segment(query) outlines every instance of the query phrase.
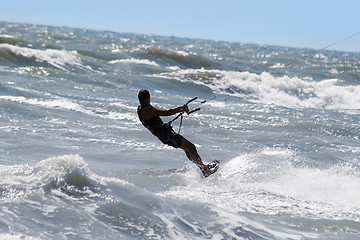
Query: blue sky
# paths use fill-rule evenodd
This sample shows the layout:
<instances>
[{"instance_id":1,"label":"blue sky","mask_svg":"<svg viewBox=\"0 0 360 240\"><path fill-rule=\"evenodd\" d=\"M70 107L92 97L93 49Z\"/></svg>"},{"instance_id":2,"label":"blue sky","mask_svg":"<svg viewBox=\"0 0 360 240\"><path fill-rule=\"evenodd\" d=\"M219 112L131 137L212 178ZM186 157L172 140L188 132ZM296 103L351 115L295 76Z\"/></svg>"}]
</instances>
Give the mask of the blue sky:
<instances>
[{"instance_id":1,"label":"blue sky","mask_svg":"<svg viewBox=\"0 0 360 240\"><path fill-rule=\"evenodd\" d=\"M76 27L98 30L107 30L119 32L150 34L207 39L297 47L305 47L319 49L341 40L353 34L360 32L360 1L356 0L249 0L183 0L179 1L165 0L131 0L125 1L117 0L71 0L52 1L48 0L1 0L0 9L0 20L5 21L30 23L48 25ZM352 38L337 44L328 49L360 52L360 34Z\"/></svg>"}]
</instances>

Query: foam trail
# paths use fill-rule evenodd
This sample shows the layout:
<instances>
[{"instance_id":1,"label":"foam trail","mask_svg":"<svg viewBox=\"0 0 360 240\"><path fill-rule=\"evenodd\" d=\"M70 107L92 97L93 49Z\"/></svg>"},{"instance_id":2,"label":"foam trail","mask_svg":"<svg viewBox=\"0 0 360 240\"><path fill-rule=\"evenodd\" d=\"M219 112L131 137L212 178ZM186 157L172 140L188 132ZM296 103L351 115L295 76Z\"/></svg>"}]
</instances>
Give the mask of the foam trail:
<instances>
[{"instance_id":1,"label":"foam trail","mask_svg":"<svg viewBox=\"0 0 360 240\"><path fill-rule=\"evenodd\" d=\"M190 181L187 186L177 186L163 193L167 196L180 197L190 199L209 204L213 204L220 208L232 211L242 211L272 215L280 213L305 217L310 216L320 218L326 217L335 219L359 221L360 217L359 201L360 195L357 189L360 183L360 175L354 166L344 165L338 165L328 169L320 169L304 167L295 167L293 163L297 161L296 155L289 150L267 148L255 153L242 155L234 158L224 164L218 173L205 180L207 184ZM200 184L203 190L199 192Z\"/></svg>"}]
</instances>

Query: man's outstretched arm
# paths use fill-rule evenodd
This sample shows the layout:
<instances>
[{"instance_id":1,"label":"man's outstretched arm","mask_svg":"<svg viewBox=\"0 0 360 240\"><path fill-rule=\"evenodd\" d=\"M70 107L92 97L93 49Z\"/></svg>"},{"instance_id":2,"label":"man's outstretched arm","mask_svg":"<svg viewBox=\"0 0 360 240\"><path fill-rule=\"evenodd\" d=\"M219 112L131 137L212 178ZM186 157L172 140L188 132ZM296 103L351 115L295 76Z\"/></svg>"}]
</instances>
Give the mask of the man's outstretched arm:
<instances>
[{"instance_id":1,"label":"man's outstretched arm","mask_svg":"<svg viewBox=\"0 0 360 240\"><path fill-rule=\"evenodd\" d=\"M169 116L173 115L177 113L183 112L187 112L188 111L188 107L186 106L179 106L174 108L168 109L162 109L156 108L152 106L148 106L143 109L141 113L143 119L146 120L147 120L155 116Z\"/></svg>"}]
</instances>

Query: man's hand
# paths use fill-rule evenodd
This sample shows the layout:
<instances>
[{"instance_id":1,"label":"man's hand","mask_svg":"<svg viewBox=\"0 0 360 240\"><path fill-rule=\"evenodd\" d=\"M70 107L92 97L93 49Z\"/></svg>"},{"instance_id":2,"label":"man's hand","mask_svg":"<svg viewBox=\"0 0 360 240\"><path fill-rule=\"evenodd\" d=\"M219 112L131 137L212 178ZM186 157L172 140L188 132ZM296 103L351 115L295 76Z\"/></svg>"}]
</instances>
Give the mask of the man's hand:
<instances>
[{"instance_id":1,"label":"man's hand","mask_svg":"<svg viewBox=\"0 0 360 240\"><path fill-rule=\"evenodd\" d=\"M184 105L183 108L182 112L187 112L185 113L189 114L189 110L187 105Z\"/></svg>"}]
</instances>

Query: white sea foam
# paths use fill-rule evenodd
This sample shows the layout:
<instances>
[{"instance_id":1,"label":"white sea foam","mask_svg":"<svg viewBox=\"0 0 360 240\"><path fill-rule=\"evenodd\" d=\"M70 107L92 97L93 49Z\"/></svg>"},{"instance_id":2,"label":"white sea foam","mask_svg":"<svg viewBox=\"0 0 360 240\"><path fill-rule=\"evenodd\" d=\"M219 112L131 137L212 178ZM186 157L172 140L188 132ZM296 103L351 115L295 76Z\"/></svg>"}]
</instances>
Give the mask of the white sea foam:
<instances>
[{"instance_id":1,"label":"white sea foam","mask_svg":"<svg viewBox=\"0 0 360 240\"><path fill-rule=\"evenodd\" d=\"M355 169L350 165L338 165L327 169L301 168L290 167L283 175L278 177L273 183L269 185L269 189L278 193L280 193L286 196L292 196L302 200L303 201L308 201L322 203L330 205L336 209L342 209L355 210L351 213L360 217L360 210L358 206L360 206L360 193L357 188L360 184L360 177ZM350 211L344 213L349 215ZM342 213L338 212L340 216Z\"/></svg>"},{"instance_id":2,"label":"white sea foam","mask_svg":"<svg viewBox=\"0 0 360 240\"><path fill-rule=\"evenodd\" d=\"M84 109L82 106L69 100L64 98L48 99L47 100L43 99L28 98L21 96L0 96L0 99L29 104L34 105L36 105L49 108L59 108L63 109L76 111L92 115L96 115L90 110Z\"/></svg>"},{"instance_id":3,"label":"white sea foam","mask_svg":"<svg viewBox=\"0 0 360 240\"><path fill-rule=\"evenodd\" d=\"M55 180L60 180L66 177L67 174L72 173L75 181L77 181L75 178L79 178L78 181L84 181L81 178L83 173L75 171L78 169L83 169L79 171L86 171L86 164L79 155L67 155L65 156L55 157L44 160L34 165L27 164L23 165L6 166L2 166L0 172L1 179L0 182L0 188L2 189L2 193L1 197L2 201L8 201L12 202L16 201L20 201L32 195L42 195L44 190L43 187Z\"/></svg>"},{"instance_id":4,"label":"white sea foam","mask_svg":"<svg viewBox=\"0 0 360 240\"><path fill-rule=\"evenodd\" d=\"M67 70L64 68L69 65L88 69L89 67L83 66L80 58L77 51L74 50L72 51L49 49L42 50L23 47L16 46L4 43L5 44L0 44L0 49L7 49L19 56L23 56L23 57L31 59L32 58L39 62L45 62L63 70Z\"/></svg>"},{"instance_id":5,"label":"white sea foam","mask_svg":"<svg viewBox=\"0 0 360 240\"><path fill-rule=\"evenodd\" d=\"M15 39L16 39L16 37L11 35L4 34L0 34L0 37L4 38Z\"/></svg>"},{"instance_id":6,"label":"white sea foam","mask_svg":"<svg viewBox=\"0 0 360 240\"><path fill-rule=\"evenodd\" d=\"M289 107L312 108L341 109L358 109L360 104L360 86L342 85L342 80L336 79L330 79L319 81L315 81L311 79L303 79L296 77L282 76L284 77L274 77L269 73L265 72L259 75L254 73L244 72L226 71L198 69L189 69L187 70L179 70L172 73L165 73L159 76L164 77L177 78L181 81L188 81L211 88L214 92L236 96L245 98L251 101L259 101L266 104L274 104Z\"/></svg>"},{"instance_id":7,"label":"white sea foam","mask_svg":"<svg viewBox=\"0 0 360 240\"><path fill-rule=\"evenodd\" d=\"M32 236L27 236L20 234L0 234L0 239L3 240L38 240L41 238L31 237Z\"/></svg>"},{"instance_id":8,"label":"white sea foam","mask_svg":"<svg viewBox=\"0 0 360 240\"><path fill-rule=\"evenodd\" d=\"M136 64L140 64L154 66L158 66L158 64L156 62L145 59L137 59L132 58L128 59L121 59L113 60L108 63L112 64L121 63L128 64L126 63Z\"/></svg>"},{"instance_id":9,"label":"white sea foam","mask_svg":"<svg viewBox=\"0 0 360 240\"><path fill-rule=\"evenodd\" d=\"M220 208L235 211L242 211L266 214L287 214L315 218L325 218L360 221L360 194L357 189L360 183L360 177L355 168L349 165L340 165L327 169L321 169L305 167L295 167L296 155L290 150L268 148L253 154L245 154L232 159L224 164L218 173L206 179L202 182L190 180L197 173L193 172L186 176L189 180L186 186L175 186L162 194L166 196L188 199L215 205Z\"/></svg>"}]
</instances>

